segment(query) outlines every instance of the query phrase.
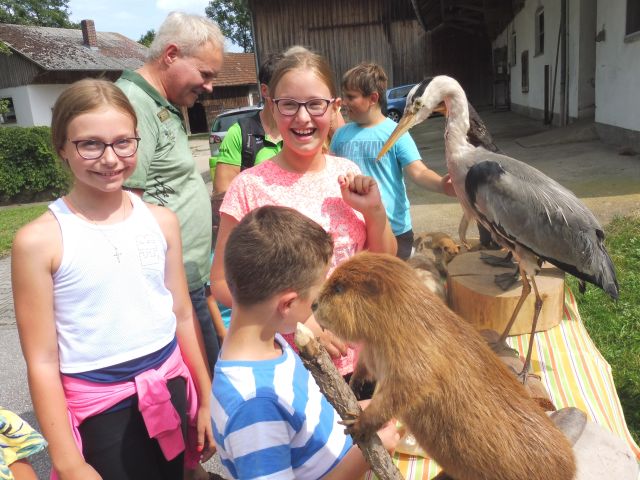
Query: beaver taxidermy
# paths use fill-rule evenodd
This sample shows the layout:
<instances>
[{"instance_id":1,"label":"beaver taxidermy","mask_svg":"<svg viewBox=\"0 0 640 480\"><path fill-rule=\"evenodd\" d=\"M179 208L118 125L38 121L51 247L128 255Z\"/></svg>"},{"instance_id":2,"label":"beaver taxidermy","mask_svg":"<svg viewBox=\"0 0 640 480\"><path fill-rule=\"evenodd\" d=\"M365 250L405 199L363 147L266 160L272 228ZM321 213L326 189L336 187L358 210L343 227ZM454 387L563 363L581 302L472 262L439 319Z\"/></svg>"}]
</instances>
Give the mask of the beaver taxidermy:
<instances>
[{"instance_id":1,"label":"beaver taxidermy","mask_svg":"<svg viewBox=\"0 0 640 480\"><path fill-rule=\"evenodd\" d=\"M377 388L369 406L353 420L347 431L357 438L374 433L393 417L403 420L422 448L455 480L569 480L575 477L575 461L569 442L487 345L474 328L454 313L435 295L422 285L413 269L403 261L389 255L364 252L341 264L328 279L312 307L317 321L343 339L360 345L362 349L352 382L356 382L368 371L377 381Z\"/></svg>"}]
</instances>

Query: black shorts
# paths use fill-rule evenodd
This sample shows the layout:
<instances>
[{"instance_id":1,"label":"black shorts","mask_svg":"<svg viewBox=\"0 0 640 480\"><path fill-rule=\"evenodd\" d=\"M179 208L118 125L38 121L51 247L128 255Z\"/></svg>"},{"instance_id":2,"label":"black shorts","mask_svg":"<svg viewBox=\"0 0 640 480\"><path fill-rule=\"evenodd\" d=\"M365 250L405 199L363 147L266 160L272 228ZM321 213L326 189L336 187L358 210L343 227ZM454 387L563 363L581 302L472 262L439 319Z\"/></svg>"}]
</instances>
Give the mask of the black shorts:
<instances>
[{"instance_id":1,"label":"black shorts","mask_svg":"<svg viewBox=\"0 0 640 480\"><path fill-rule=\"evenodd\" d=\"M401 259L406 260L411 256L414 240L414 233L412 229L406 232L395 237L397 241L397 252L396 256Z\"/></svg>"},{"instance_id":2,"label":"black shorts","mask_svg":"<svg viewBox=\"0 0 640 480\"><path fill-rule=\"evenodd\" d=\"M79 427L85 460L106 480L182 480L184 469L184 452L170 461L166 460L157 441L149 437L143 418L138 408L137 396L132 405L116 411L97 415L86 419ZM171 396L171 401L182 420L183 438L186 438L187 417L186 382L181 376L168 381L167 386Z\"/></svg>"}]
</instances>

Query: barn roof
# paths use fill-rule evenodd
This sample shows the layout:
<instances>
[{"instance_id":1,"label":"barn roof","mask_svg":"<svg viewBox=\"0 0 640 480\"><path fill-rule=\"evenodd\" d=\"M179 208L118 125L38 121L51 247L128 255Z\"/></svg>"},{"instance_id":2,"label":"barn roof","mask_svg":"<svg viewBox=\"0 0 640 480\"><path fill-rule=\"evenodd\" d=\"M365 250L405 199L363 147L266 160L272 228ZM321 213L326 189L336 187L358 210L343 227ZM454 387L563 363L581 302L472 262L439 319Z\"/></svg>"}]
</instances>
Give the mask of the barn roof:
<instances>
[{"instance_id":1,"label":"barn roof","mask_svg":"<svg viewBox=\"0 0 640 480\"><path fill-rule=\"evenodd\" d=\"M217 87L224 86L246 85L257 83L256 64L254 53L225 53L223 67L218 77L213 84Z\"/></svg>"},{"instance_id":2,"label":"barn roof","mask_svg":"<svg viewBox=\"0 0 640 480\"><path fill-rule=\"evenodd\" d=\"M53 71L60 70L118 70L139 68L143 64L148 48L118 33L104 32L96 32L97 42L97 47L90 47L84 44L82 30L18 25L0 24L0 40L6 44L13 50L19 53L45 70Z\"/></svg>"},{"instance_id":3,"label":"barn roof","mask_svg":"<svg viewBox=\"0 0 640 480\"><path fill-rule=\"evenodd\" d=\"M433 31L442 27L449 27L470 33L477 33L485 30L490 38L495 38L511 20L516 12L523 6L525 0L411 0L417 19L425 31Z\"/></svg>"}]
</instances>

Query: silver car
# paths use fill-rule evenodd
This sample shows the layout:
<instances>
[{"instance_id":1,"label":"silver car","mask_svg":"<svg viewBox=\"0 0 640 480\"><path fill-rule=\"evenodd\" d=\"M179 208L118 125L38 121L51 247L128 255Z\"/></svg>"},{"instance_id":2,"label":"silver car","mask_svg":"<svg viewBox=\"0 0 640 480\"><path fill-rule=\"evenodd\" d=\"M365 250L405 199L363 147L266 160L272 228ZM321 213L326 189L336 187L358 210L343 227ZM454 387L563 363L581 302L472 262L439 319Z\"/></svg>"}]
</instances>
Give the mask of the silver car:
<instances>
[{"instance_id":1,"label":"silver car","mask_svg":"<svg viewBox=\"0 0 640 480\"><path fill-rule=\"evenodd\" d=\"M212 157L217 155L219 150L220 145L226 135L229 128L235 123L242 118L250 116L261 110L263 106L248 106L224 111L217 116L213 122L210 131L209 141L211 154Z\"/></svg>"}]
</instances>

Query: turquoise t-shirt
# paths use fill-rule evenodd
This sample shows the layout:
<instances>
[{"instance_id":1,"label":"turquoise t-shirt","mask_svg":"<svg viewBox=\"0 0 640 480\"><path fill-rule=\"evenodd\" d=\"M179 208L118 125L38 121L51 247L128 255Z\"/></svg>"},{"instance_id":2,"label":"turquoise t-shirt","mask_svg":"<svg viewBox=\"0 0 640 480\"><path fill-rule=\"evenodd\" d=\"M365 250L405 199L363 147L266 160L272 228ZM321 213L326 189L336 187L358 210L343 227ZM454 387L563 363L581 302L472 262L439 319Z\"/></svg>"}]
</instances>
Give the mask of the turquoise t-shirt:
<instances>
[{"instance_id":1,"label":"turquoise t-shirt","mask_svg":"<svg viewBox=\"0 0 640 480\"><path fill-rule=\"evenodd\" d=\"M349 123L337 130L333 137L330 149L335 155L350 159L358 165L364 174L373 177L378 183L383 203L393 231L396 236L404 233L412 229L409 200L407 196L403 173L403 169L408 165L416 161L421 161L421 157L416 145L409 133L405 133L380 160L376 162L376 157L391 134L398 125L386 117L380 124L370 127L364 128L354 122Z\"/></svg>"}]
</instances>

